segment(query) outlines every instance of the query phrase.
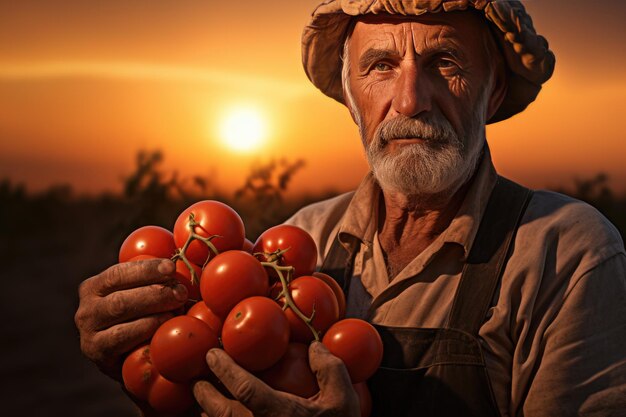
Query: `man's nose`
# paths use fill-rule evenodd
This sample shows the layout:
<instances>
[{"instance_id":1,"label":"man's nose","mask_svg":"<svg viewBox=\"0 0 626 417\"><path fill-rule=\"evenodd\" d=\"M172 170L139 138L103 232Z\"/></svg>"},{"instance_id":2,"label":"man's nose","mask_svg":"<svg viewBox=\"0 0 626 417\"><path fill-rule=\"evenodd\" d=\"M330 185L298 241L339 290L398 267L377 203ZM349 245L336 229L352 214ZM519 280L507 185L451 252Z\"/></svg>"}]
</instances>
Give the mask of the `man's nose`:
<instances>
[{"instance_id":1,"label":"man's nose","mask_svg":"<svg viewBox=\"0 0 626 417\"><path fill-rule=\"evenodd\" d=\"M415 63L411 63L404 66L401 70L396 82L394 98L392 104L395 111L408 117L414 117L424 112L429 112L431 108L433 90L423 69L420 69Z\"/></svg>"}]
</instances>

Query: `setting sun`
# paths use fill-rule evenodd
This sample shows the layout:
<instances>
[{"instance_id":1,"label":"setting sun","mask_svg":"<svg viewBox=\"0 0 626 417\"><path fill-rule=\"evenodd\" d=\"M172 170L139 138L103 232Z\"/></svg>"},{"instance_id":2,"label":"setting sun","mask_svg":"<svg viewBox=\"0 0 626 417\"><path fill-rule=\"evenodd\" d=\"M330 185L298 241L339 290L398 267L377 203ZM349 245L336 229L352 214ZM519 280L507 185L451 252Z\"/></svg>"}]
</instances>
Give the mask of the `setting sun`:
<instances>
[{"instance_id":1,"label":"setting sun","mask_svg":"<svg viewBox=\"0 0 626 417\"><path fill-rule=\"evenodd\" d=\"M248 152L257 149L262 143L266 137L266 123L263 115L256 109L249 107L241 107L230 110L226 115L221 124L220 135L225 146L233 150L240 152Z\"/></svg>"}]
</instances>

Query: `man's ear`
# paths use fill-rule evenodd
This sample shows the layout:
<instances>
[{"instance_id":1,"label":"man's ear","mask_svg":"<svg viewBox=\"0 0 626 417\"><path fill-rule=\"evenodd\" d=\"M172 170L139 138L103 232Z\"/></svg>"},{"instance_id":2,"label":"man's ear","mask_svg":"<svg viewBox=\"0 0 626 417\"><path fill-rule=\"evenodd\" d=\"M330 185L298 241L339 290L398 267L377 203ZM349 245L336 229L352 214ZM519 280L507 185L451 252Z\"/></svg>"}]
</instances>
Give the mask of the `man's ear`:
<instances>
[{"instance_id":1,"label":"man's ear","mask_svg":"<svg viewBox=\"0 0 626 417\"><path fill-rule=\"evenodd\" d=\"M501 58L496 62L492 71L494 71L491 92L488 102L486 120L490 120L500 107L506 95L508 89L508 85L506 69L503 59Z\"/></svg>"}]
</instances>

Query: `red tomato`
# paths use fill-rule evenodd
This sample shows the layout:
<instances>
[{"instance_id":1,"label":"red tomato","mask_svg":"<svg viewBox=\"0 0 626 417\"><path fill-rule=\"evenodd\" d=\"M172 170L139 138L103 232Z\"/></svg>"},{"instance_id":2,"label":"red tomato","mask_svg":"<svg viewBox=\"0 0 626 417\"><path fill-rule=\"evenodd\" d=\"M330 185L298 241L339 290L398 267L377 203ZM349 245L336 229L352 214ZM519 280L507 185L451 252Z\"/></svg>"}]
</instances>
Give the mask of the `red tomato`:
<instances>
[{"instance_id":1,"label":"red tomato","mask_svg":"<svg viewBox=\"0 0 626 417\"><path fill-rule=\"evenodd\" d=\"M220 202L211 200L205 200L193 204L182 212L177 219L174 226L174 239L177 246L181 249L190 235L189 216L192 212L198 225L194 229L195 233L203 237L209 237L215 235L220 235L211 241L219 252L242 248L245 234L244 225L239 215L229 206ZM209 250L205 243L195 240L188 247L185 254L190 261L199 265L203 265L209 256Z\"/></svg>"},{"instance_id":2,"label":"red tomato","mask_svg":"<svg viewBox=\"0 0 626 417\"><path fill-rule=\"evenodd\" d=\"M222 341L224 349L237 363L249 371L259 371L267 369L276 363L286 352L289 341L289 324L284 312L278 304L266 297L255 296L245 299L235 306L224 321L222 332Z\"/></svg>"},{"instance_id":3,"label":"red tomato","mask_svg":"<svg viewBox=\"0 0 626 417\"><path fill-rule=\"evenodd\" d=\"M253 254L254 245L255 244L248 239L246 238L245 237L243 245L242 250L251 254Z\"/></svg>"},{"instance_id":4,"label":"red tomato","mask_svg":"<svg viewBox=\"0 0 626 417\"><path fill-rule=\"evenodd\" d=\"M358 397L360 408L361 413L361 417L369 417L371 413L372 407L372 400L370 392L368 387L365 382L361 382L353 385Z\"/></svg>"},{"instance_id":5,"label":"red tomato","mask_svg":"<svg viewBox=\"0 0 626 417\"><path fill-rule=\"evenodd\" d=\"M317 261L317 248L315 243L311 236L304 230L295 226L282 224L271 228L262 233L257 240L254 246L253 253L262 252L268 254L274 253L278 250L283 250L288 249L281 257L278 264L282 266L291 266L295 268L293 277L295 277L312 274L315 269ZM267 260L263 256L263 260Z\"/></svg>"},{"instance_id":6,"label":"red tomato","mask_svg":"<svg viewBox=\"0 0 626 417\"><path fill-rule=\"evenodd\" d=\"M326 331L333 323L337 321L339 312L338 307L337 300L331 288L321 280L312 276L302 276L292 281L289 285L289 290L292 298L296 306L306 317L310 317L315 310L312 325L318 332L322 333ZM286 308L285 313L289 321L291 332L291 340L295 342L308 343L315 339L312 332L303 320L294 313L292 309ZM280 298L279 303L284 305L284 298Z\"/></svg>"},{"instance_id":7,"label":"red tomato","mask_svg":"<svg viewBox=\"0 0 626 417\"><path fill-rule=\"evenodd\" d=\"M200 285L202 299L211 310L220 317L225 317L234 306L243 299L253 296L267 296L269 288L267 273L259 261L249 253L237 250L223 252L211 260L203 270Z\"/></svg>"},{"instance_id":8,"label":"red tomato","mask_svg":"<svg viewBox=\"0 0 626 417\"><path fill-rule=\"evenodd\" d=\"M183 413L191 407L195 403L195 399L192 393L192 389L190 383L176 383L168 380L162 376L158 375L150 391L148 398L148 402L154 410L161 414L169 414L178 415Z\"/></svg>"},{"instance_id":9,"label":"red tomato","mask_svg":"<svg viewBox=\"0 0 626 417\"><path fill-rule=\"evenodd\" d=\"M186 287L188 294L188 298L191 300L200 300L200 293L199 284L193 284L191 274L189 269L183 261L179 259L175 264L176 268L175 272L175 276L176 280ZM202 269L198 266L192 263L191 264L196 274L196 278L199 282L202 272Z\"/></svg>"},{"instance_id":10,"label":"red tomato","mask_svg":"<svg viewBox=\"0 0 626 417\"><path fill-rule=\"evenodd\" d=\"M209 309L203 301L200 301L196 303L188 310L187 315L195 317L203 321L210 327L214 334L218 335L221 334L222 324L222 320L214 313Z\"/></svg>"},{"instance_id":11,"label":"red tomato","mask_svg":"<svg viewBox=\"0 0 626 417\"><path fill-rule=\"evenodd\" d=\"M316 377L310 368L308 357L308 346L300 343L290 343L284 356L274 365L270 368L257 375L273 389L294 394L304 398L309 398L316 394L319 390Z\"/></svg>"},{"instance_id":12,"label":"red tomato","mask_svg":"<svg viewBox=\"0 0 626 417\"><path fill-rule=\"evenodd\" d=\"M219 347L219 341L217 335L212 332L208 325L201 320L191 316L177 316L165 322L158 328L153 337L150 346L153 363L160 374L171 381L178 382L185 382L209 374L209 369L205 359L207 353L211 348Z\"/></svg>"},{"instance_id":13,"label":"red tomato","mask_svg":"<svg viewBox=\"0 0 626 417\"><path fill-rule=\"evenodd\" d=\"M134 257L133 257L126 262L134 262L152 259L158 259L154 256L148 255L138 255Z\"/></svg>"},{"instance_id":14,"label":"red tomato","mask_svg":"<svg viewBox=\"0 0 626 417\"><path fill-rule=\"evenodd\" d=\"M149 255L158 258L170 258L174 255L176 248L172 232L159 226L144 226L134 231L125 239L120 248L119 257L119 263L126 262L139 255Z\"/></svg>"},{"instance_id":15,"label":"red tomato","mask_svg":"<svg viewBox=\"0 0 626 417\"><path fill-rule=\"evenodd\" d=\"M122 368L122 376L124 385L129 392L141 400L147 400L149 391L158 374L154 368L150 356L150 350L149 345L145 345L138 348L129 355L124 361Z\"/></svg>"},{"instance_id":16,"label":"red tomato","mask_svg":"<svg viewBox=\"0 0 626 417\"><path fill-rule=\"evenodd\" d=\"M280 281L276 281L270 285L268 296L270 298L277 301L280 297L280 295L283 289L282 283Z\"/></svg>"},{"instance_id":17,"label":"red tomato","mask_svg":"<svg viewBox=\"0 0 626 417\"><path fill-rule=\"evenodd\" d=\"M342 359L349 373L353 383L357 383L365 381L373 375L380 365L383 354L383 345L380 336L375 328L370 324L362 320L356 319L344 319L336 323L329 328L323 338L322 342L332 354Z\"/></svg>"},{"instance_id":18,"label":"red tomato","mask_svg":"<svg viewBox=\"0 0 626 417\"><path fill-rule=\"evenodd\" d=\"M177 414L182 413L191 407L194 403L191 387L187 384L181 384L172 382L167 380L160 375L152 363L151 358L149 345L145 345L138 348L129 355L123 363L122 372L123 381L126 388L129 392L140 400L147 401L152 408L159 413L170 413Z\"/></svg>"},{"instance_id":19,"label":"red tomato","mask_svg":"<svg viewBox=\"0 0 626 417\"><path fill-rule=\"evenodd\" d=\"M320 272L314 272L313 275L318 278L325 282L333 291L337 299L339 310L339 319L345 318L346 302L345 295L342 289L335 279L324 273Z\"/></svg>"}]
</instances>

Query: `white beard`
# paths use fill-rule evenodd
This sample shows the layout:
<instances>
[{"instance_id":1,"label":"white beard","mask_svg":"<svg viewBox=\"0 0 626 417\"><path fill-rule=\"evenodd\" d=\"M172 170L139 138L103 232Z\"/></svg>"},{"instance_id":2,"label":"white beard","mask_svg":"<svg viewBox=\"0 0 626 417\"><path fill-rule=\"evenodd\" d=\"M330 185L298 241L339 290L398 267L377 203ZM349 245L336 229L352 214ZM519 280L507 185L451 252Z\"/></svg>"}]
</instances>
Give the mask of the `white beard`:
<instances>
[{"instance_id":1,"label":"white beard","mask_svg":"<svg viewBox=\"0 0 626 417\"><path fill-rule=\"evenodd\" d=\"M446 146L438 151L424 144L417 143L415 144L404 145L393 154L387 154L383 152L374 152L368 149L367 154L368 160L374 176L380 185L382 189L396 191L406 195L416 196L421 195L433 195L456 188L454 184L465 182L468 173L465 164L465 160L458 148L451 146Z\"/></svg>"},{"instance_id":2,"label":"white beard","mask_svg":"<svg viewBox=\"0 0 626 417\"><path fill-rule=\"evenodd\" d=\"M485 140L485 110L488 94L484 94L465 124L465 131L459 136L444 117L409 118L401 115L381 123L378 127L370 144L365 147L367 159L374 176L383 190L395 191L410 196L430 196L445 193L449 195L457 191L474 174ZM394 138L416 138L424 138L422 142L398 146L392 154L387 143ZM365 144L363 128L360 127L362 138Z\"/></svg>"}]
</instances>

